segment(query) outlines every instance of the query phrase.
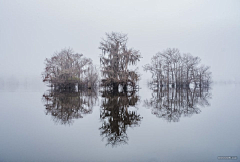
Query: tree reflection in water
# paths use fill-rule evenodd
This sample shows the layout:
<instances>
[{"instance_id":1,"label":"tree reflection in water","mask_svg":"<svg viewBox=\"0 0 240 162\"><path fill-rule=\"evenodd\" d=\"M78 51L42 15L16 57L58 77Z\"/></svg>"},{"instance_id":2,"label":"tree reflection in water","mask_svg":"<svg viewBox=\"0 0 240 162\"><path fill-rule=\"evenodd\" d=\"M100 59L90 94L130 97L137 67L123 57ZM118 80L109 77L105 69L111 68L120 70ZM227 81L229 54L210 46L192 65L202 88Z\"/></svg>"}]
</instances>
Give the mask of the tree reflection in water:
<instances>
[{"instance_id":1,"label":"tree reflection in water","mask_svg":"<svg viewBox=\"0 0 240 162\"><path fill-rule=\"evenodd\" d=\"M136 110L129 110L132 108L136 109L136 105L139 100L139 96L137 96L135 92L121 92L111 93L105 91L101 93L103 98L100 113L100 118L102 122L102 126L99 129L101 133L100 133L103 138L107 140L107 144L105 145L112 145L113 147L119 145L123 144L127 144L128 139L127 132L127 128L129 127L133 127L140 126L140 122L142 118L137 114Z\"/></svg>"},{"instance_id":2,"label":"tree reflection in water","mask_svg":"<svg viewBox=\"0 0 240 162\"><path fill-rule=\"evenodd\" d=\"M54 122L59 123L64 125L68 124L72 124L74 119L83 118L84 115L92 113L93 107L98 99L97 95L97 91L95 90L83 89L85 90L77 91L64 91L50 90L44 93L43 96L44 105L46 109L46 111L45 109L46 115L51 114Z\"/></svg>"},{"instance_id":3,"label":"tree reflection in water","mask_svg":"<svg viewBox=\"0 0 240 162\"><path fill-rule=\"evenodd\" d=\"M144 101L144 106L152 109L152 114L156 115L157 117L162 118L168 121L169 122L178 122L182 116L186 117L190 117L194 114L198 114L201 112L200 107L210 106L210 104L208 100L211 99L212 94L208 91L211 89L209 86L201 87L196 87L192 88L186 87L171 88L166 86L164 87L160 87L155 89L152 94L152 98Z\"/></svg>"}]
</instances>

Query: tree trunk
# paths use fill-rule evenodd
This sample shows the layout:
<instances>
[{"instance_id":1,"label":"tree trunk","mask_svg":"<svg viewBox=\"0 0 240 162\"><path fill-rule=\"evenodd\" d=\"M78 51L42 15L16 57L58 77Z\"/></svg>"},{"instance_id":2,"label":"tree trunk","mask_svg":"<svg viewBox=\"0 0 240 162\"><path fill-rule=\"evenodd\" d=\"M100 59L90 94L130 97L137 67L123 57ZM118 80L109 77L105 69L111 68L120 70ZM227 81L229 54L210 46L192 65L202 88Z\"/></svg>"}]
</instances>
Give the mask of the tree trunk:
<instances>
[{"instance_id":1,"label":"tree trunk","mask_svg":"<svg viewBox=\"0 0 240 162\"><path fill-rule=\"evenodd\" d=\"M126 92L127 90L127 84L124 84L123 87L123 91Z\"/></svg>"},{"instance_id":2,"label":"tree trunk","mask_svg":"<svg viewBox=\"0 0 240 162\"><path fill-rule=\"evenodd\" d=\"M113 83L113 90L114 92L118 92L118 84L117 83Z\"/></svg>"}]
</instances>

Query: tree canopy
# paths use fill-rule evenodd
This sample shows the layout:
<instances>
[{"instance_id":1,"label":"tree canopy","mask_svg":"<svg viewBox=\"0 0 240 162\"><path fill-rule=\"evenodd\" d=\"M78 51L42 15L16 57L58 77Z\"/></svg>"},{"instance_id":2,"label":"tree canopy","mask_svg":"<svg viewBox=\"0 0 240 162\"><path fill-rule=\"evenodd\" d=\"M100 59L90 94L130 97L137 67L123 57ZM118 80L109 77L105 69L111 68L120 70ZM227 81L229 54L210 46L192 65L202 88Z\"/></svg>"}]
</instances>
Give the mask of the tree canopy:
<instances>
[{"instance_id":1,"label":"tree canopy","mask_svg":"<svg viewBox=\"0 0 240 162\"><path fill-rule=\"evenodd\" d=\"M93 64L91 59L83 57L83 54L73 53L75 52L71 49L63 49L59 52L55 52L53 56L50 59L46 58L45 63L45 71L42 73L43 77L43 81L52 84L65 88L68 85L72 85L77 83L82 86L86 86L91 87L96 85L98 79L98 75L96 67Z\"/></svg>"},{"instance_id":2,"label":"tree canopy","mask_svg":"<svg viewBox=\"0 0 240 162\"><path fill-rule=\"evenodd\" d=\"M200 86L204 86L208 85L211 81L211 72L209 71L210 67L209 66L205 66L203 65L199 66L201 60L199 57L195 57L190 54L185 54L181 55L179 50L175 48L170 48L162 52L157 53L156 55L152 57L152 61L151 64L148 64L143 67L145 71L149 71L152 73L153 83L159 85L163 86L163 85L184 86L189 86L190 83L194 83L196 85Z\"/></svg>"},{"instance_id":3,"label":"tree canopy","mask_svg":"<svg viewBox=\"0 0 240 162\"><path fill-rule=\"evenodd\" d=\"M131 65L136 65L137 61L140 61L141 56L139 51L135 50L132 48L127 48L127 42L128 38L126 34L124 34L112 32L111 34L106 33L106 39L103 39L100 43L100 47L98 48L102 50L102 54L100 56L100 62L102 69L101 71L104 78L103 80L102 78L102 85L107 86L108 86L114 90L118 90L119 85L121 85L122 86L124 90L126 90L128 85L129 86L135 89L136 83L140 77L136 70L130 70L129 67Z\"/></svg>"}]
</instances>

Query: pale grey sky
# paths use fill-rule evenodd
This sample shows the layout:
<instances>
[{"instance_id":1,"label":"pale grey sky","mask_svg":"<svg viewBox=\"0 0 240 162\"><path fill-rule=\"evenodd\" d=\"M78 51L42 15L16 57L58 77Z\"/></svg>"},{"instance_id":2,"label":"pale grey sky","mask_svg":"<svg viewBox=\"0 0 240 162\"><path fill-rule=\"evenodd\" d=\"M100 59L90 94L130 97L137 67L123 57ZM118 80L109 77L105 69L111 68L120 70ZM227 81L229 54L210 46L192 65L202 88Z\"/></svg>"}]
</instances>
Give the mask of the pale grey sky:
<instances>
[{"instance_id":1,"label":"pale grey sky","mask_svg":"<svg viewBox=\"0 0 240 162\"><path fill-rule=\"evenodd\" d=\"M51 56L55 51L59 51L63 48L71 47L75 51L93 59L94 64L99 64L99 55L101 51L98 49L99 43L104 36L106 32L120 32L128 34L129 40L129 46L141 51L142 59L138 65L144 79L150 76L142 71L142 65L150 62L152 56L159 51L163 51L167 48L179 48L182 53L190 53L201 58L203 64L211 66L214 80L240 80L239 72L240 68L240 0L183 0L179 1L163 0L96 0L92 1L72 0L0 0L0 76L40 76L44 66L44 59Z\"/></svg>"}]
</instances>

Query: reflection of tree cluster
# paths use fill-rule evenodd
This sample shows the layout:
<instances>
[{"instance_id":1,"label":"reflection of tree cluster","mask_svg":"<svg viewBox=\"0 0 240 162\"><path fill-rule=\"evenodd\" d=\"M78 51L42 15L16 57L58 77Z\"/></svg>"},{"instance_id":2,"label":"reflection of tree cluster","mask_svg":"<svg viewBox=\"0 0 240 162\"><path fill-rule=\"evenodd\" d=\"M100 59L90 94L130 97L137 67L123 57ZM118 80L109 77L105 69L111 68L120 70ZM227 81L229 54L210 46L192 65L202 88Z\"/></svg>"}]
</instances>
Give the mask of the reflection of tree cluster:
<instances>
[{"instance_id":1,"label":"reflection of tree cluster","mask_svg":"<svg viewBox=\"0 0 240 162\"><path fill-rule=\"evenodd\" d=\"M136 107L135 106L139 100L139 96L137 96L134 92L128 93L114 93L116 94L109 93L105 91L102 95L103 99L101 108L100 117L102 122L102 126L99 128L101 132L101 136L103 136L103 139L107 138L107 145L111 145L114 146L122 144L126 144L128 140L127 132L127 128L130 127L135 127L140 125L140 120L141 122L142 117L135 112L137 111L132 111L128 110L132 107Z\"/></svg>"},{"instance_id":2,"label":"reflection of tree cluster","mask_svg":"<svg viewBox=\"0 0 240 162\"><path fill-rule=\"evenodd\" d=\"M73 123L73 119L83 118L83 115L92 113L92 111L93 107L97 100L97 95L96 91L92 90L83 90L78 92L74 91L68 92L61 92L53 90L50 90L43 95L43 100L45 103L46 111L45 111L47 115L50 114L52 115L53 119L56 123L67 124L71 124Z\"/></svg>"},{"instance_id":3,"label":"reflection of tree cluster","mask_svg":"<svg viewBox=\"0 0 240 162\"><path fill-rule=\"evenodd\" d=\"M166 119L169 122L178 122L181 116L185 116L189 117L194 114L199 114L201 111L199 107L209 106L210 104L207 100L211 98L211 94L209 91L209 87L200 88L196 88L196 87L192 89L188 88L176 88L162 87L155 90L152 94L152 98L144 101L144 106L149 107L151 107L152 111L152 113L156 115L157 117Z\"/></svg>"}]
</instances>

